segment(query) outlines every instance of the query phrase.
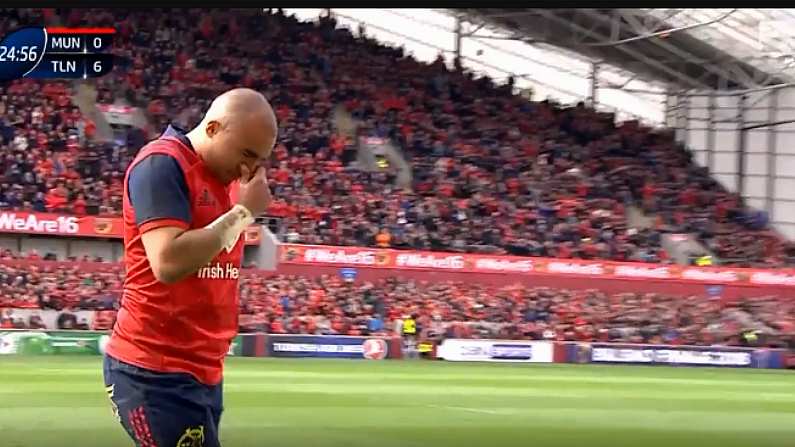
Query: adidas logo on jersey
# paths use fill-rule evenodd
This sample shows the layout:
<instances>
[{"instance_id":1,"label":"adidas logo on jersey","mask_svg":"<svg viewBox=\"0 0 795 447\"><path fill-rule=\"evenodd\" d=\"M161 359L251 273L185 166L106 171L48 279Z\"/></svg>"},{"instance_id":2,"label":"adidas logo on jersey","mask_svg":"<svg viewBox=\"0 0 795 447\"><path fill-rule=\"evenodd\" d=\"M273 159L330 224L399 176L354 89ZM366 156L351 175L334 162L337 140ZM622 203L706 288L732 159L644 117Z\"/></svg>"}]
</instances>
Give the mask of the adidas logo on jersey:
<instances>
[{"instance_id":1,"label":"adidas logo on jersey","mask_svg":"<svg viewBox=\"0 0 795 447\"><path fill-rule=\"evenodd\" d=\"M213 197L212 197L207 189L203 189L201 194L199 196L197 203L198 206L204 207L215 206L215 201Z\"/></svg>"}]
</instances>

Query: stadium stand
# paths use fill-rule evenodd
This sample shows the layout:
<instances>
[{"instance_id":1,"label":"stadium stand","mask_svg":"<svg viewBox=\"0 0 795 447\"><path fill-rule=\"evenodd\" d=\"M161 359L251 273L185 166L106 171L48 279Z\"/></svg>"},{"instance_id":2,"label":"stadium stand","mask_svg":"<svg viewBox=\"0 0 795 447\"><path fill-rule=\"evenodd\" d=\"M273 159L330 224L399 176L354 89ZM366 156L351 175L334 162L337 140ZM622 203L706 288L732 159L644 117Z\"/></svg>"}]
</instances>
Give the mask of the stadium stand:
<instances>
[{"instance_id":1,"label":"stadium stand","mask_svg":"<svg viewBox=\"0 0 795 447\"><path fill-rule=\"evenodd\" d=\"M508 88L441 62L423 64L395 49L336 27L333 17L306 24L284 15L190 10L179 17L120 10L82 12L62 11L59 17L67 26L112 24L120 30L115 47L121 61L119 70L98 82L99 102L122 98L147 109L159 130L170 118L186 127L196 122L211 96L235 84L261 89L276 104L282 132L269 173L277 199L268 214L281 218L290 242L498 253L670 263L659 241L662 232L694 232L723 258L737 265L770 266L788 262L782 241L766 228L765 221L693 164L687 151L674 143L671 133L654 131L632 122L616 125L611 114L595 112L582 104L566 108L549 102L532 103L509 93ZM62 84L19 81L2 88L4 158L1 162L0 207L108 215L119 214L122 173L138 145L122 147L78 141L78 130L93 127L69 101L69 88ZM345 138L333 129L332 109L339 103L363 123L361 132L394 140L413 165L413 189L396 188L394 172L366 173L344 162ZM656 228L639 230L628 226L625 211L632 204L659 215ZM39 13L14 11L1 27L40 20Z\"/></svg>"},{"instance_id":2,"label":"stadium stand","mask_svg":"<svg viewBox=\"0 0 795 447\"><path fill-rule=\"evenodd\" d=\"M333 17L305 23L274 10L271 14L190 10L178 15L131 11L14 10L0 17L0 30L53 19L67 26L112 25L119 30L114 49L120 57L120 70L96 83L100 102L111 103L120 98L146 109L157 130L172 121L186 128L197 122L210 97L236 84L260 90L273 101L282 128L268 173L276 200L267 214L282 219L284 239L293 243L345 245L661 263L672 263L659 241L665 232L693 232L721 258L740 266L779 266L788 264L793 247L768 230L767 221L695 165L687 149L675 143L671 132L646 128L635 122L614 123L614 115L594 111L581 103L568 108L548 101L530 102L511 93L509 88L440 61L426 65L396 49L336 27ZM331 277L312 278L245 274L242 287L241 330L292 333L364 334L389 330L405 314L416 314L425 335L477 336L695 344L739 344L738 331L752 327L773 333L792 333L795 307L782 297L758 297L736 302L654 294L605 294L601 292L452 283L415 283L394 278L375 284L348 284ZM124 169L143 141L128 141L121 145L91 142L94 126L71 101L71 88L64 83L23 80L0 86L0 209L91 215L119 215ZM45 262L33 269L0 266L0 308L102 311L100 327L110 326L124 274L115 263L102 273L83 273L77 268L52 268ZM413 169L411 188L398 187L394 170L368 172L357 167L346 154L356 142L333 127L333 113L338 104L361 125L357 136L385 137L397 145ZM625 213L633 205L658 217L653 229L631 228ZM38 319L23 322L4 317L1 327L39 327ZM0 257L10 259L21 256L6 250ZM68 328L81 323L65 319Z\"/></svg>"}]
</instances>

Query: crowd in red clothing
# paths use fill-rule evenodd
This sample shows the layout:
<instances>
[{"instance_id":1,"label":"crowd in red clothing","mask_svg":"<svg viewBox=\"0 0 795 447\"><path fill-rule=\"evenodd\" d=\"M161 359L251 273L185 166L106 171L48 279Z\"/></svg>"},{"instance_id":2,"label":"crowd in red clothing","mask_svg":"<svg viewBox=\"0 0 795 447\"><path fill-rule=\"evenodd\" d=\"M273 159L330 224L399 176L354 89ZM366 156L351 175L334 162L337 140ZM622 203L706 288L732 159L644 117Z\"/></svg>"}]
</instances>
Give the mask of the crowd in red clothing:
<instances>
[{"instance_id":1,"label":"crowd in red clothing","mask_svg":"<svg viewBox=\"0 0 795 447\"><path fill-rule=\"evenodd\" d=\"M609 295L597 290L574 290L527 287L519 284L498 287L473 283L447 282L432 283L393 278L376 283L354 284L329 276L315 278L286 276L268 278L249 276L245 282L242 315L251 315L252 328L277 333L357 334L367 333L370 318L383 318L386 332L394 330L394 322L410 315L416 319L424 337L496 337L508 339L536 339L708 345L713 344L739 344L742 331L752 330L791 337L795 328L795 304L773 297L762 297L736 302L727 302L703 298L631 293Z\"/></svg>"},{"instance_id":2,"label":"crowd in red clothing","mask_svg":"<svg viewBox=\"0 0 795 447\"><path fill-rule=\"evenodd\" d=\"M0 158L0 207L7 209L18 209L31 211L67 213L76 215L97 214L115 215L120 210L123 169L130 160L121 148L81 141L85 139L86 121L68 99L69 92L62 83L39 84L31 81L13 83L0 87L0 137L2 141L2 154Z\"/></svg>"},{"instance_id":3,"label":"crowd in red clothing","mask_svg":"<svg viewBox=\"0 0 795 447\"><path fill-rule=\"evenodd\" d=\"M284 237L291 242L500 253L526 255L670 262L660 243L662 232L694 232L722 258L743 265L778 265L789 262L785 244L766 229L766 218L747 210L735 194L730 194L693 163L688 152L674 143L672 133L643 128L635 123L614 124L614 117L582 106L564 107L546 101L533 103L512 94L510 84L501 86L440 59L431 64L421 63L397 49L337 27L333 17L306 24L278 12L185 10L176 15L143 10L12 10L0 19L0 29L58 19L64 26L115 26L114 51L119 59L114 73L95 82L101 103L122 99L146 109L156 129L171 121L188 128L197 123L210 100L222 90L241 85L261 90L273 103L281 126L269 173L276 200L268 214L283 218ZM63 84L20 80L0 87L0 133L4 156L0 158L0 208L96 214L119 214L122 172L142 140L118 144L91 144L92 125L71 103L68 90ZM395 187L395 172L363 172L350 164L346 153L356 144L334 130L333 109L340 104L361 123L360 136L388 137L398 145L413 168L411 189ZM632 204L660 215L657 229L629 229L625 210ZM744 236L754 243L738 243Z\"/></svg>"},{"instance_id":4,"label":"crowd in red clothing","mask_svg":"<svg viewBox=\"0 0 795 447\"><path fill-rule=\"evenodd\" d=\"M117 303L120 296L123 277L121 265L109 263L100 270L88 272L81 271L80 264L76 263L68 267L58 266L45 261L18 267L7 264L0 265L0 308L69 310L112 309Z\"/></svg>"},{"instance_id":5,"label":"crowd in red clothing","mask_svg":"<svg viewBox=\"0 0 795 447\"><path fill-rule=\"evenodd\" d=\"M252 270L244 270L241 281L240 330L277 333L365 335L372 334L400 334L397 324L403 318L414 316L424 338L455 337L497 337L515 339L537 339L709 345L742 343L740 336L745 331L754 330L778 340L791 340L795 330L795 301L767 296L732 301L702 297L631 293L608 294L595 290L554 289L511 284L500 287L469 282L423 282L394 277L374 283L348 282L337 276L271 276ZM109 311L117 307L123 276L121 264L110 264L88 272L76 265L66 267L46 262L22 268L0 263L0 308Z\"/></svg>"}]
</instances>

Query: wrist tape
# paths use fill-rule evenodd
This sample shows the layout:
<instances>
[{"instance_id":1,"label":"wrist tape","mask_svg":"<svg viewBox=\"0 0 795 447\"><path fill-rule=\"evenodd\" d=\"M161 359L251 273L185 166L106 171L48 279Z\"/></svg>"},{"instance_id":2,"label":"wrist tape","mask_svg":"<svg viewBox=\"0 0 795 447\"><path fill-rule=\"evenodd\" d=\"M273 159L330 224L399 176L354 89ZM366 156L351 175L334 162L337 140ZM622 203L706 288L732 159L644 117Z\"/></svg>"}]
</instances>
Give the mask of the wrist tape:
<instances>
[{"instance_id":1,"label":"wrist tape","mask_svg":"<svg viewBox=\"0 0 795 447\"><path fill-rule=\"evenodd\" d=\"M240 235L246 228L254 222L254 218L251 212L243 205L236 204L227 212L219 217L214 221L206 226L205 228L221 232L223 247L227 252L231 251L237 242Z\"/></svg>"}]
</instances>

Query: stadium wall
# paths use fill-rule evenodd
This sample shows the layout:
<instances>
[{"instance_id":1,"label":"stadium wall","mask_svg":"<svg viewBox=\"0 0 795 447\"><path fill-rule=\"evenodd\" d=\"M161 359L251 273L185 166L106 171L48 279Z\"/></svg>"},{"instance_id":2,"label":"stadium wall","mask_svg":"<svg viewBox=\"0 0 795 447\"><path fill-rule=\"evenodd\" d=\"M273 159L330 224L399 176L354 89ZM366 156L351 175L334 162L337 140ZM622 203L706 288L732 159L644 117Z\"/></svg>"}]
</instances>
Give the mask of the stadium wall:
<instances>
[{"instance_id":1,"label":"stadium wall","mask_svg":"<svg viewBox=\"0 0 795 447\"><path fill-rule=\"evenodd\" d=\"M623 264L614 263L534 258L508 258L499 263L499 257L487 256L487 260L497 262L489 264L470 264L476 266L464 269L464 264L449 263L419 268L393 265L389 263L378 266L360 265L353 263L306 263L281 260L276 270L246 270L252 274L268 277L281 274L315 277L322 275L347 275L351 273L353 281L375 281L389 277L398 277L426 281L456 281L498 285L513 283L525 284L530 287L544 287L574 289L598 289L607 293L635 292L718 297L728 299L773 295L787 296L792 293L795 282L787 272L778 274L744 269L710 269L691 267L631 264L627 267ZM84 272L107 271L124 267L118 263L51 261L18 259L1 261L3 264L20 268L54 268L77 269ZM415 256L409 259L429 260L422 252L406 252L336 247L326 249L355 250L364 250L370 253L385 252L391 255L395 254ZM460 254L435 253L433 259L460 258ZM524 271L503 272L499 268L513 268L522 267L533 267ZM478 265L495 269L479 271L475 269ZM552 264L557 269L566 273L550 272ZM462 267L461 271L455 271L452 267ZM750 282L756 278L757 283Z\"/></svg>"},{"instance_id":2,"label":"stadium wall","mask_svg":"<svg viewBox=\"0 0 795 447\"><path fill-rule=\"evenodd\" d=\"M777 230L789 239L795 239L795 155L795 86L784 86L779 88L769 87L743 92L693 91L668 96L666 107L666 124L675 130L677 140L685 145L693 152L695 161L700 165L709 169L710 173L729 190L740 193L750 206L767 213L770 221Z\"/></svg>"},{"instance_id":3,"label":"stadium wall","mask_svg":"<svg viewBox=\"0 0 795 447\"><path fill-rule=\"evenodd\" d=\"M93 259L99 257L107 261L120 261L123 255L123 224L121 217L78 216L62 214L15 211L0 211L0 234L0 248L7 248L13 251L28 253L35 249L42 257L48 253L52 253L60 260L73 256L80 258L87 255ZM251 225L243 232L247 248L259 245L263 234L260 225Z\"/></svg>"},{"instance_id":4,"label":"stadium wall","mask_svg":"<svg viewBox=\"0 0 795 447\"><path fill-rule=\"evenodd\" d=\"M674 265L632 263L595 260L563 259L394 250L362 247L337 247L282 244L280 248L278 273L300 275L341 274L353 267L356 279L370 281L392 276L432 281L474 281L493 284L520 283L528 285L575 289L598 289L610 292L623 292L630 291L718 296L731 299L752 296L789 294L795 284L795 277L790 269L774 270L762 270L735 268L708 268Z\"/></svg>"},{"instance_id":5,"label":"stadium wall","mask_svg":"<svg viewBox=\"0 0 795 447\"><path fill-rule=\"evenodd\" d=\"M768 295L792 294L792 288L785 286L769 286L702 284L665 280L635 279L606 279L590 277L575 277L560 275L537 274L527 275L496 273L441 272L417 270L399 270L359 267L357 271L356 281L375 281L391 277L398 277L421 281L438 282L442 281L471 282L493 285L503 285L517 283L533 287L545 287L578 290L597 289L606 293L656 293L674 295L719 296L724 299L732 299ZM294 265L281 265L276 273L287 275L297 275L315 277L322 275L341 275L341 267L318 267Z\"/></svg>"},{"instance_id":6,"label":"stadium wall","mask_svg":"<svg viewBox=\"0 0 795 447\"><path fill-rule=\"evenodd\" d=\"M121 260L123 255L123 246L121 242L109 240L97 240L74 238L57 238L46 236L22 235L0 235L0 248L7 249L20 253L30 253L33 249L42 257L49 253L54 254L57 258L62 260L73 256L79 258L87 256L91 259L101 258L109 262L117 262Z\"/></svg>"}]
</instances>

